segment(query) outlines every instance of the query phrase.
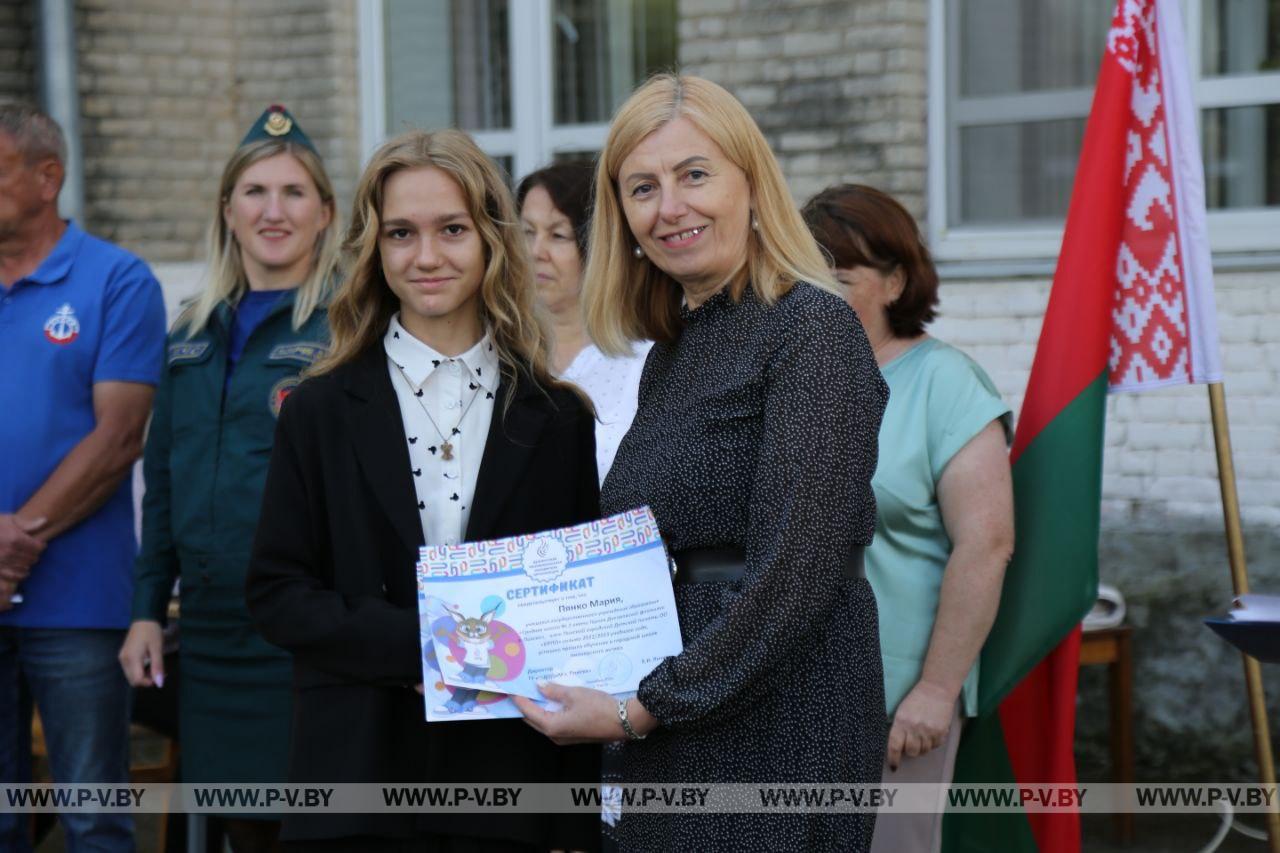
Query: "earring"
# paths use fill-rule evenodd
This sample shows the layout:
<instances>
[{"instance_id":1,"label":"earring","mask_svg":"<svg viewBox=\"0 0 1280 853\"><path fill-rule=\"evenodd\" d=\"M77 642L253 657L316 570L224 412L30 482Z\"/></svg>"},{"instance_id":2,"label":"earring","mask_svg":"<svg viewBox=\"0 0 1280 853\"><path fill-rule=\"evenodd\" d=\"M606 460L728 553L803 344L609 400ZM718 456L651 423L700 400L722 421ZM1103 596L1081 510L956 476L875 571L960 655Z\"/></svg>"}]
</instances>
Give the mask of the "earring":
<instances>
[{"instance_id":1,"label":"earring","mask_svg":"<svg viewBox=\"0 0 1280 853\"><path fill-rule=\"evenodd\" d=\"M633 255L636 259L640 259L644 258L644 252L642 248L637 244L633 249Z\"/></svg>"},{"instance_id":2,"label":"earring","mask_svg":"<svg viewBox=\"0 0 1280 853\"><path fill-rule=\"evenodd\" d=\"M758 232L760 229L759 221L757 217L753 213L751 220L751 229Z\"/></svg>"}]
</instances>

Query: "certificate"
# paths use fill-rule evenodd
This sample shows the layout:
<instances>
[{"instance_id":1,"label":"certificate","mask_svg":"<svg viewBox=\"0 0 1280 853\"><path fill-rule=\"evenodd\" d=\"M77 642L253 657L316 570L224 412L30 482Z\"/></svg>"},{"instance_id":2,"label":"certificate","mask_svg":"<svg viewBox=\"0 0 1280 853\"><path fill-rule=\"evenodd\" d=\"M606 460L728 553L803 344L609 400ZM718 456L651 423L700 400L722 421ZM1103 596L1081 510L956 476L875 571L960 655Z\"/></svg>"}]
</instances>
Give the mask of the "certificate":
<instances>
[{"instance_id":1,"label":"certificate","mask_svg":"<svg viewBox=\"0 0 1280 853\"><path fill-rule=\"evenodd\" d=\"M586 524L497 540L422 548L417 569L426 712L428 722L520 716L510 694L545 702L536 685L546 681L593 688L617 695L635 693L641 679L664 659L683 651L667 557L651 511L645 507Z\"/></svg>"}]
</instances>

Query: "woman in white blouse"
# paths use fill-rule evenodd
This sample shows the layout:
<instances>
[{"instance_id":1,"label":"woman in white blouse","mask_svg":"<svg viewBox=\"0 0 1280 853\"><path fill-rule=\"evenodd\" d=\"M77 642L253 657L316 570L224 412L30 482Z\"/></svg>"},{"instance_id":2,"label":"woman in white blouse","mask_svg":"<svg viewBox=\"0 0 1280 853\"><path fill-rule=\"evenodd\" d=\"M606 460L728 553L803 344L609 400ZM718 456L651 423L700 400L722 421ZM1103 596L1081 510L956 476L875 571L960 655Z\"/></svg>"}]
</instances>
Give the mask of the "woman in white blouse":
<instances>
[{"instance_id":1,"label":"woman in white blouse","mask_svg":"<svg viewBox=\"0 0 1280 853\"><path fill-rule=\"evenodd\" d=\"M581 307L582 275L586 260L586 244L594 167L587 163L575 162L552 165L527 175L516 190L523 230L530 243L538 285L538 301L547 314L552 331L552 370L562 378L583 387L594 404L598 419L596 430L597 464L601 484L608 472L621 439L628 430L636 412L638 383L650 345L649 341L634 347L630 357L610 357L601 352L589 339Z\"/></svg>"}]
</instances>

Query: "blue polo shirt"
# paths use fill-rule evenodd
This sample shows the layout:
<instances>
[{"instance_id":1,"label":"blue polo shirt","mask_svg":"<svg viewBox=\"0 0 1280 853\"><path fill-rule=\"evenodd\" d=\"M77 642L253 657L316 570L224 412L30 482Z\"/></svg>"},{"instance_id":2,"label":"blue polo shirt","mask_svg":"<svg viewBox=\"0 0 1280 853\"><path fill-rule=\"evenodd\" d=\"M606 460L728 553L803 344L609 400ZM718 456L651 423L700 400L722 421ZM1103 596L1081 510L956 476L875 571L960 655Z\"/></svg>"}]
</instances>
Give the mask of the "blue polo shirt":
<instances>
[{"instance_id":1,"label":"blue polo shirt","mask_svg":"<svg viewBox=\"0 0 1280 853\"><path fill-rule=\"evenodd\" d=\"M156 385L162 369L165 337L165 313L161 288L146 264L121 248L89 235L70 221L61 239L35 272L0 290L0 513L14 513L36 492L63 459L94 427L93 384L115 380ZM87 628L123 628L130 622L133 559L136 554L131 481L129 476L99 510L51 541L19 589L26 600L0 616L0 626Z\"/></svg>"}]
</instances>

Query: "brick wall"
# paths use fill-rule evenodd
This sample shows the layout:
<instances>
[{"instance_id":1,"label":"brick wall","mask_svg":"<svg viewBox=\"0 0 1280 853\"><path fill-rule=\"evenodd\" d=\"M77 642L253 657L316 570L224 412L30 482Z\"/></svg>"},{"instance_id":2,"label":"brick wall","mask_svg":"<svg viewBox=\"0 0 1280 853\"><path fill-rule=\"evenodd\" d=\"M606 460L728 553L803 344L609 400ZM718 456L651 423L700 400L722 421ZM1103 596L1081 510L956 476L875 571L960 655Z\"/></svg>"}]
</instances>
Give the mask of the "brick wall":
<instances>
[{"instance_id":1,"label":"brick wall","mask_svg":"<svg viewBox=\"0 0 1280 853\"><path fill-rule=\"evenodd\" d=\"M7 100L35 101L36 93L35 46L31 22L33 11L33 0L4 0L0 5L0 101Z\"/></svg>"},{"instance_id":2,"label":"brick wall","mask_svg":"<svg viewBox=\"0 0 1280 853\"><path fill-rule=\"evenodd\" d=\"M917 216L925 210L927 0L680 0L679 50L682 70L712 79L734 92L753 114L779 158L797 201L802 201L829 184L844 181L869 182L894 193Z\"/></svg>"},{"instance_id":3,"label":"brick wall","mask_svg":"<svg viewBox=\"0 0 1280 853\"><path fill-rule=\"evenodd\" d=\"M105 0L81 0L77 19L87 227L93 232L125 246L153 262L189 260L201 256L219 168L236 139L233 25L225 4L183 0L136 0L127 4Z\"/></svg>"},{"instance_id":4,"label":"brick wall","mask_svg":"<svg viewBox=\"0 0 1280 853\"><path fill-rule=\"evenodd\" d=\"M357 29L355 0L242 0L235 23L236 41L235 77L237 89L236 140L269 103L283 102L297 118L320 151L339 199L339 213L344 223L350 212L350 201L360 170Z\"/></svg>"},{"instance_id":5,"label":"brick wall","mask_svg":"<svg viewBox=\"0 0 1280 853\"><path fill-rule=\"evenodd\" d=\"M204 0L81 0L77 9L86 184L86 218L89 229L137 252L153 262L193 261L203 258L205 233L215 209L213 198L222 166L251 121L272 101L283 101L298 117L330 166L344 207L358 167L354 0L247 0L234 4Z\"/></svg>"}]
</instances>

